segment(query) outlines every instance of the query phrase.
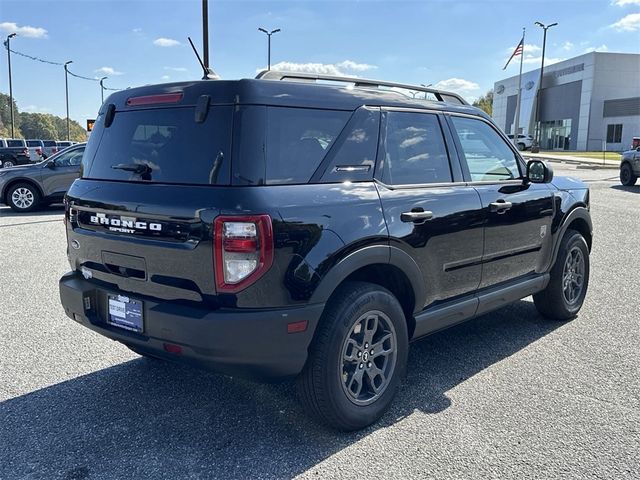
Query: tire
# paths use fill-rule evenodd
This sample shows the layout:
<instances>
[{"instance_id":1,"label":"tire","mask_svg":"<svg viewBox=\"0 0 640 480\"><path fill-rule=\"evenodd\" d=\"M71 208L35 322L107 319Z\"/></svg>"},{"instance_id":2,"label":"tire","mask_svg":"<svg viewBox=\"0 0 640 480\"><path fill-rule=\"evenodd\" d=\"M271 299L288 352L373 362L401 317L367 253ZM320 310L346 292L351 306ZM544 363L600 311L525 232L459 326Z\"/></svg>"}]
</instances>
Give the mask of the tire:
<instances>
[{"instance_id":1,"label":"tire","mask_svg":"<svg viewBox=\"0 0 640 480\"><path fill-rule=\"evenodd\" d=\"M574 318L581 308L587 292L589 280L589 250L585 239L578 231L568 229L561 242L558 255L550 273L550 280L546 288L533 296L534 302L537 309L543 316L555 320L569 320Z\"/></svg>"},{"instance_id":2,"label":"tire","mask_svg":"<svg viewBox=\"0 0 640 480\"><path fill-rule=\"evenodd\" d=\"M297 391L302 404L309 413L323 423L338 430L351 431L363 428L377 421L389 407L406 372L408 351L408 337L406 320L399 302L389 291L377 285L363 282L347 282L333 294L324 311L310 349L308 361L297 380ZM388 353L381 355L376 351L375 346Z\"/></svg>"},{"instance_id":3,"label":"tire","mask_svg":"<svg viewBox=\"0 0 640 480\"><path fill-rule=\"evenodd\" d=\"M17 183L10 188L7 194L6 202L11 208L13 210L17 212L31 212L39 206L41 198L39 191L30 183L22 182L24 183Z\"/></svg>"},{"instance_id":4,"label":"tire","mask_svg":"<svg viewBox=\"0 0 640 480\"><path fill-rule=\"evenodd\" d=\"M526 150L526 147L524 143L517 143L517 148L519 151L523 151Z\"/></svg>"},{"instance_id":5,"label":"tire","mask_svg":"<svg viewBox=\"0 0 640 480\"><path fill-rule=\"evenodd\" d=\"M631 186L635 185L638 177L635 175L631 166L628 162L621 165L620 172L620 180L623 186Z\"/></svg>"},{"instance_id":6,"label":"tire","mask_svg":"<svg viewBox=\"0 0 640 480\"><path fill-rule=\"evenodd\" d=\"M5 160L2 165L4 169L5 168L13 167L15 164L13 160Z\"/></svg>"}]
</instances>

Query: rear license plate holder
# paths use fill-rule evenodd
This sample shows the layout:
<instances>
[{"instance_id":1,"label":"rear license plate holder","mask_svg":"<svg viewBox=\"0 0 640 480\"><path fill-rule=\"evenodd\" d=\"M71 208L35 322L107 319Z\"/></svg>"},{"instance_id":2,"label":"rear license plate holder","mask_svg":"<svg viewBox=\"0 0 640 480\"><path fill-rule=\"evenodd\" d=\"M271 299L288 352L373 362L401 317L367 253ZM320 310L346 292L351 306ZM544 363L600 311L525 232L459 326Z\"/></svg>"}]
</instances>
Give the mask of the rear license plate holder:
<instances>
[{"instance_id":1,"label":"rear license plate holder","mask_svg":"<svg viewBox=\"0 0 640 480\"><path fill-rule=\"evenodd\" d=\"M122 295L110 295L107 296L107 313L106 322L110 325L120 328L138 333L144 332L143 302L139 300L135 300Z\"/></svg>"}]
</instances>

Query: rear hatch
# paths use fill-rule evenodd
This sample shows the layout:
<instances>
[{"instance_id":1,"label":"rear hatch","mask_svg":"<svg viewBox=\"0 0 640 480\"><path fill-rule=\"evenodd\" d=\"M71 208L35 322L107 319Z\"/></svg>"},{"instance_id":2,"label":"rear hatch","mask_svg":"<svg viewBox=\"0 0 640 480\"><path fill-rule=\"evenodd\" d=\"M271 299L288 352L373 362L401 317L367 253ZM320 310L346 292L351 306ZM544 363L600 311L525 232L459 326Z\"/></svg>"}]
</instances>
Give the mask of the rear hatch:
<instances>
[{"instance_id":1,"label":"rear hatch","mask_svg":"<svg viewBox=\"0 0 640 480\"><path fill-rule=\"evenodd\" d=\"M210 95L202 93L202 87L191 88L186 84L128 90L111 96L99 113L83 159L81 178L74 183L67 195L67 210L70 264L86 277L126 292L168 300L183 300L216 302L212 241L213 220L220 212L230 180L232 106L214 102Z\"/></svg>"}]
</instances>

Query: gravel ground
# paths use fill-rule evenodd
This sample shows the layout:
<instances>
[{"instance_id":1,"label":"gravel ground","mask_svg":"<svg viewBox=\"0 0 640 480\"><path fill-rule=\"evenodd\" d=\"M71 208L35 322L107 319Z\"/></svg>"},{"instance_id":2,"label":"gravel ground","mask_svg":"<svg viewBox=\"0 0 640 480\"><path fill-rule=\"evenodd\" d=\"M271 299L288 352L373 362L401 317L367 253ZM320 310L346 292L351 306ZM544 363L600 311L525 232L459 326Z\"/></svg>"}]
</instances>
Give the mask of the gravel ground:
<instances>
[{"instance_id":1,"label":"gravel ground","mask_svg":"<svg viewBox=\"0 0 640 480\"><path fill-rule=\"evenodd\" d=\"M142 358L67 319L58 301L57 280L67 269L61 209L52 208L26 216L15 216L0 206L0 479L291 478L540 478L640 478L640 336L638 326L640 271L640 187L621 188L614 170L585 170L555 165L556 174L571 174L590 181L595 232L590 289L581 314L571 323L552 323L539 317L530 298L412 345L408 377L390 412L375 426L355 434L337 434L311 422L298 406L291 384L261 385Z\"/></svg>"}]
</instances>

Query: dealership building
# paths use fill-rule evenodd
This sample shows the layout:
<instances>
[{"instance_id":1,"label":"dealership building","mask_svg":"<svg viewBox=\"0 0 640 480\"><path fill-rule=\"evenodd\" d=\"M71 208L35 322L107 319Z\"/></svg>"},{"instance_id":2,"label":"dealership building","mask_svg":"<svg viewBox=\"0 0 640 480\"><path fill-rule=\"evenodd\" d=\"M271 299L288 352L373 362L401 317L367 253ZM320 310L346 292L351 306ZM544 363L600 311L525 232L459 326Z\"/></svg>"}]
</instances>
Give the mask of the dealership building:
<instances>
[{"instance_id":1,"label":"dealership building","mask_svg":"<svg viewBox=\"0 0 640 480\"><path fill-rule=\"evenodd\" d=\"M620 151L630 148L633 137L640 137L640 54L626 54L602 52L593 52L547 66L545 64L538 119L541 123L540 148L550 150L603 150ZM518 75L496 82L494 86L493 117L497 124L508 134L513 133L517 99ZM519 124L519 133L535 135L535 111L536 95L540 74L540 68L522 74L522 91Z\"/></svg>"}]
</instances>

